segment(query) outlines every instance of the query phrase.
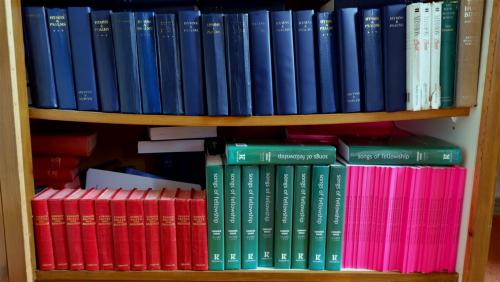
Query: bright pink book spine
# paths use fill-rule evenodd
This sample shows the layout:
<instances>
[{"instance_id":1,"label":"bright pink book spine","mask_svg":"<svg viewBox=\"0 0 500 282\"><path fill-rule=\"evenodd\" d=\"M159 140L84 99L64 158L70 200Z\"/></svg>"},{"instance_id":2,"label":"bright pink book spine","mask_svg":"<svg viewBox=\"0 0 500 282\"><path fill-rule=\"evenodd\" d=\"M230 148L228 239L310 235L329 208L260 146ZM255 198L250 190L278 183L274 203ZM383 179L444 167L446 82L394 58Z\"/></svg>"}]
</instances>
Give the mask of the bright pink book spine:
<instances>
[{"instance_id":1,"label":"bright pink book spine","mask_svg":"<svg viewBox=\"0 0 500 282\"><path fill-rule=\"evenodd\" d=\"M111 208L111 203L110 199L97 199L95 202L96 226L97 237L98 241L98 249L100 268L102 270L114 270L114 260L113 237L112 223Z\"/></svg>"},{"instance_id":2,"label":"bright pink book spine","mask_svg":"<svg viewBox=\"0 0 500 282\"><path fill-rule=\"evenodd\" d=\"M90 199L85 198L80 200L79 204L80 210L81 229L82 235L82 241L83 251L85 266L85 270L90 271L94 271L99 270L99 261L98 248L97 237L96 218L94 204L96 198Z\"/></svg>"},{"instance_id":3,"label":"bright pink book spine","mask_svg":"<svg viewBox=\"0 0 500 282\"><path fill-rule=\"evenodd\" d=\"M445 168L445 184L443 188L442 214L440 231L438 246L437 263L437 267L436 271L443 271L445 267L444 266L444 260L448 255L447 244L449 241L449 219L451 199L452 193L452 189L451 185L454 180L455 174L454 176L453 168Z\"/></svg>"},{"instance_id":4,"label":"bright pink book spine","mask_svg":"<svg viewBox=\"0 0 500 282\"><path fill-rule=\"evenodd\" d=\"M205 193L204 191L195 191L191 200L190 206L191 220L192 248L191 247L192 255L192 269L199 271L204 271L208 270L208 254L207 221L207 211L206 207L207 205Z\"/></svg>"},{"instance_id":5,"label":"bright pink book spine","mask_svg":"<svg viewBox=\"0 0 500 282\"><path fill-rule=\"evenodd\" d=\"M111 201L112 228L113 232L113 243L115 262L115 270L122 271L130 271L130 244L127 223L126 197L117 198L123 190L120 190Z\"/></svg>"},{"instance_id":6,"label":"bright pink book spine","mask_svg":"<svg viewBox=\"0 0 500 282\"><path fill-rule=\"evenodd\" d=\"M409 191L406 204L405 231L404 238L404 248L402 251L402 259L403 257L402 266L402 272L407 273L411 271L410 268L412 251L414 223L415 204L416 195L417 191L415 183L418 176L418 169L414 167L409 167L410 178L408 179L407 186L408 184L407 190Z\"/></svg>"},{"instance_id":7,"label":"bright pink book spine","mask_svg":"<svg viewBox=\"0 0 500 282\"><path fill-rule=\"evenodd\" d=\"M69 266L68 251L67 244L66 231L63 201L62 199L55 200L53 199L49 199L48 203L50 215L50 221L54 254L55 268L57 270L67 270Z\"/></svg>"},{"instance_id":8,"label":"bright pink book spine","mask_svg":"<svg viewBox=\"0 0 500 282\"><path fill-rule=\"evenodd\" d=\"M358 177L356 187L356 194L355 199L356 205L354 213L355 219L354 218L353 231L353 268L361 268L360 259L358 255L358 250L360 246L360 242L362 239L360 235L362 226L361 225L362 197L363 187L364 167L359 165L358 170Z\"/></svg>"},{"instance_id":9,"label":"bright pink book spine","mask_svg":"<svg viewBox=\"0 0 500 282\"><path fill-rule=\"evenodd\" d=\"M454 187L454 191L456 195L454 199L454 206L452 227L451 238L451 244L448 268L448 272L455 272L457 256L459 237L460 232L461 218L463 202L465 185L466 177L466 169L461 167L455 167L454 169L456 173L456 186Z\"/></svg>"},{"instance_id":10,"label":"bright pink book spine","mask_svg":"<svg viewBox=\"0 0 500 282\"><path fill-rule=\"evenodd\" d=\"M160 270L161 268L160 236L159 205L159 198L152 199L144 199L144 214L145 224L146 246L146 251L148 270Z\"/></svg>"},{"instance_id":11,"label":"bright pink book spine","mask_svg":"<svg viewBox=\"0 0 500 282\"><path fill-rule=\"evenodd\" d=\"M63 202L64 206L67 240L68 247L69 267L70 270L84 270L84 262L82 244L81 228L80 217L80 213L79 208L78 199L65 199ZM77 190L78 193L82 190Z\"/></svg>"},{"instance_id":12,"label":"bright pink book spine","mask_svg":"<svg viewBox=\"0 0 500 282\"><path fill-rule=\"evenodd\" d=\"M161 252L161 268L164 270L178 270L177 253L176 221L175 198L175 194L174 192L172 198L165 198L163 195L159 203L160 230ZM163 192L164 194L171 191L165 190Z\"/></svg>"},{"instance_id":13,"label":"bright pink book spine","mask_svg":"<svg viewBox=\"0 0 500 282\"><path fill-rule=\"evenodd\" d=\"M428 273L434 271L435 260L437 252L437 239L439 231L440 223L440 207L441 209L440 200L441 188L444 184L444 181L442 179L442 173L445 169L437 167L432 169L432 180L429 194L430 196L429 208L428 227L428 231L426 235L424 254L424 258L422 272Z\"/></svg>"},{"instance_id":14,"label":"bright pink book spine","mask_svg":"<svg viewBox=\"0 0 500 282\"><path fill-rule=\"evenodd\" d=\"M434 246L429 255L431 259L430 260L428 267L429 272L437 272L439 267L439 261L440 243L440 239L442 231L443 223L444 200L444 196L446 181L446 168L442 168L437 171L437 176L438 180L434 184L434 189L437 189L436 202L437 207L436 212L436 221L435 226L436 228L432 244Z\"/></svg>"},{"instance_id":15,"label":"bright pink book spine","mask_svg":"<svg viewBox=\"0 0 500 282\"><path fill-rule=\"evenodd\" d=\"M380 178L379 185L379 191L381 194L380 199L377 210L379 215L377 222L377 228L376 249L374 261L374 269L378 271L382 271L384 266L384 258L385 240L388 229L387 219L389 210L389 196L392 172L391 167L382 167L381 170L383 172Z\"/></svg>"},{"instance_id":16,"label":"bright pink book spine","mask_svg":"<svg viewBox=\"0 0 500 282\"><path fill-rule=\"evenodd\" d=\"M362 168L363 174L361 185L361 190L359 194L359 211L358 232L357 241L358 243L356 247L356 254L357 260L356 268L366 268L366 259L365 254L367 235L366 237L367 214L367 202L368 178L368 174L367 167L363 166Z\"/></svg>"},{"instance_id":17,"label":"bright pink book spine","mask_svg":"<svg viewBox=\"0 0 500 282\"><path fill-rule=\"evenodd\" d=\"M423 272L424 251L426 247L425 245L426 235L427 234L429 225L428 224L430 196L431 175L432 167L423 167L423 180L421 184L420 197L418 223L417 252L416 250L417 257L416 268L415 272Z\"/></svg>"},{"instance_id":18,"label":"bright pink book spine","mask_svg":"<svg viewBox=\"0 0 500 282\"><path fill-rule=\"evenodd\" d=\"M375 235L374 227L376 224L376 211L375 206L377 199L377 192L378 187L374 183L375 179L375 175L374 166L366 166L367 178L366 195L366 199L365 238L365 248L363 252L365 268L372 269L371 261L373 258L373 248L375 245L373 240L371 240Z\"/></svg>"},{"instance_id":19,"label":"bright pink book spine","mask_svg":"<svg viewBox=\"0 0 500 282\"><path fill-rule=\"evenodd\" d=\"M346 165L346 182L345 203L344 236L344 241L342 247L342 260L341 264L342 268L350 268L350 252L348 252L351 240L351 236L350 231L351 225L352 203L351 190L353 186L352 184L353 172L353 166Z\"/></svg>"},{"instance_id":20,"label":"bright pink book spine","mask_svg":"<svg viewBox=\"0 0 500 282\"><path fill-rule=\"evenodd\" d=\"M350 191L351 195L350 205L351 209L350 216L349 239L350 237L349 244L347 250L349 257L348 264L349 262L349 268L355 268L355 263L354 246L357 242L354 237L355 235L355 227L358 223L356 217L357 201L357 197L359 166L355 165L351 166L353 174L351 181L351 187Z\"/></svg>"},{"instance_id":21,"label":"bright pink book spine","mask_svg":"<svg viewBox=\"0 0 500 282\"><path fill-rule=\"evenodd\" d=\"M144 218L144 212L143 199L132 199L130 198L126 200L127 221L129 241L130 251L130 269L136 271L147 270L146 249L145 229ZM142 192L142 195L144 195L144 191L136 190ZM136 191L132 192L136 194Z\"/></svg>"}]
</instances>

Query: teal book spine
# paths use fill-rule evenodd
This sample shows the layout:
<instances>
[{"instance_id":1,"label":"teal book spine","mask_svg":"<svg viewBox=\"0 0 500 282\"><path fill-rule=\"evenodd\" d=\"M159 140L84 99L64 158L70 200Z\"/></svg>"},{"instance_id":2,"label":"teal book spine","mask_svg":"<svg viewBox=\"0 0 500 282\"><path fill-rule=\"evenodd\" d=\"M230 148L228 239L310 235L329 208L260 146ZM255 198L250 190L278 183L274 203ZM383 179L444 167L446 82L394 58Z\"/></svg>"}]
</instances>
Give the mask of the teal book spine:
<instances>
[{"instance_id":1,"label":"teal book spine","mask_svg":"<svg viewBox=\"0 0 500 282\"><path fill-rule=\"evenodd\" d=\"M225 259L225 269L229 270L232 269L241 269L241 166L226 165L225 170L225 200Z\"/></svg>"},{"instance_id":2,"label":"teal book spine","mask_svg":"<svg viewBox=\"0 0 500 282\"><path fill-rule=\"evenodd\" d=\"M297 269L306 269L308 260L309 221L309 208L310 200L311 178L311 167L306 165L297 165L294 170L294 185L293 222L292 245L292 268Z\"/></svg>"},{"instance_id":3,"label":"teal book spine","mask_svg":"<svg viewBox=\"0 0 500 282\"><path fill-rule=\"evenodd\" d=\"M258 242L259 246L259 250L258 267L273 267L274 249L274 215L276 168L274 165L263 165L259 167L260 172L259 173L260 180L259 187L259 236Z\"/></svg>"},{"instance_id":4,"label":"teal book spine","mask_svg":"<svg viewBox=\"0 0 500 282\"><path fill-rule=\"evenodd\" d=\"M290 269L291 265L292 225L293 188L294 166L288 165L279 165L276 170L276 191L275 214L275 230L274 253L274 267L278 269Z\"/></svg>"},{"instance_id":5,"label":"teal book spine","mask_svg":"<svg viewBox=\"0 0 500 282\"><path fill-rule=\"evenodd\" d=\"M337 270L337 271L341 269L342 255L342 247L343 237L345 201L346 179L346 167L341 164L335 164L330 167L330 177L328 207L329 215L328 213L327 234L326 257L326 270Z\"/></svg>"},{"instance_id":6,"label":"teal book spine","mask_svg":"<svg viewBox=\"0 0 500 282\"><path fill-rule=\"evenodd\" d=\"M326 237L327 217L329 181L330 166L317 165L312 167L311 193L310 226L309 255L309 269L314 270L325 270L325 265Z\"/></svg>"},{"instance_id":7,"label":"teal book spine","mask_svg":"<svg viewBox=\"0 0 500 282\"><path fill-rule=\"evenodd\" d=\"M242 166L242 269L256 269L258 264L258 234L259 192L259 166Z\"/></svg>"},{"instance_id":8,"label":"teal book spine","mask_svg":"<svg viewBox=\"0 0 500 282\"><path fill-rule=\"evenodd\" d=\"M208 230L208 264L209 270L224 270L224 171L221 158L220 156L207 156L206 171L206 184L207 206Z\"/></svg>"}]
</instances>

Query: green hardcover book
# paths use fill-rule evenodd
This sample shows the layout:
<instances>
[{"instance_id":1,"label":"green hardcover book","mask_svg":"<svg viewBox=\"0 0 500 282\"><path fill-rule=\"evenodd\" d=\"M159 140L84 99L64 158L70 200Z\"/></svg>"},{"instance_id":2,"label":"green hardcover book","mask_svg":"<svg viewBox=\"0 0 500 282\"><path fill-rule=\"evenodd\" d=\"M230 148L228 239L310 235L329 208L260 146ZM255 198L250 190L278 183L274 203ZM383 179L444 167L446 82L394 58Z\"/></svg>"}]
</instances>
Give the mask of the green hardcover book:
<instances>
[{"instance_id":1,"label":"green hardcover book","mask_svg":"<svg viewBox=\"0 0 500 282\"><path fill-rule=\"evenodd\" d=\"M241 269L241 166L225 165L225 192L224 190L225 202L225 269Z\"/></svg>"},{"instance_id":2,"label":"green hardcover book","mask_svg":"<svg viewBox=\"0 0 500 282\"><path fill-rule=\"evenodd\" d=\"M441 37L440 71L441 99L441 108L449 108L454 106L455 102L455 66L456 58L457 34L458 0L445 0L442 5Z\"/></svg>"},{"instance_id":3,"label":"green hardcover book","mask_svg":"<svg viewBox=\"0 0 500 282\"><path fill-rule=\"evenodd\" d=\"M247 166L242 166L242 269L256 269L258 262L258 237L259 191L259 167L255 165L251 165Z\"/></svg>"},{"instance_id":4,"label":"green hardcover book","mask_svg":"<svg viewBox=\"0 0 500 282\"><path fill-rule=\"evenodd\" d=\"M259 204L260 204L259 211L259 254L258 267L273 267L274 251L274 223L275 183L276 177L275 172L276 170L274 165L262 165L260 167Z\"/></svg>"},{"instance_id":5,"label":"green hardcover book","mask_svg":"<svg viewBox=\"0 0 500 282\"><path fill-rule=\"evenodd\" d=\"M314 270L324 270L325 268L326 231L327 223L327 216L329 181L330 166L324 165L312 166L311 189L310 229L309 250L309 269Z\"/></svg>"},{"instance_id":6,"label":"green hardcover book","mask_svg":"<svg viewBox=\"0 0 500 282\"><path fill-rule=\"evenodd\" d=\"M213 156L207 156L206 165L206 188L207 202L208 232L208 262L209 270L224 270L224 189L224 171L221 156L219 155L215 155Z\"/></svg>"},{"instance_id":7,"label":"green hardcover book","mask_svg":"<svg viewBox=\"0 0 500 282\"><path fill-rule=\"evenodd\" d=\"M330 167L330 177L328 205L327 241L326 250L326 270L340 270L342 259L342 247L344 218L345 200L346 178L346 168L343 164L337 163Z\"/></svg>"},{"instance_id":8,"label":"green hardcover book","mask_svg":"<svg viewBox=\"0 0 500 282\"><path fill-rule=\"evenodd\" d=\"M339 140L339 153L349 164L372 165L457 165L461 163L462 158L461 149L453 144L447 142L433 137L408 135L397 135L395 136L373 137L347 137Z\"/></svg>"},{"instance_id":9,"label":"green hardcover book","mask_svg":"<svg viewBox=\"0 0 500 282\"><path fill-rule=\"evenodd\" d=\"M276 169L276 191L275 214L275 230L274 253L274 267L280 269L290 269L291 265L292 226L293 187L294 166L288 165L279 165Z\"/></svg>"},{"instance_id":10,"label":"green hardcover book","mask_svg":"<svg viewBox=\"0 0 500 282\"><path fill-rule=\"evenodd\" d=\"M226 144L226 160L228 164L252 165L259 164L330 164L335 162L336 154L336 150L334 146L324 145L288 145L266 144L249 144L238 143L234 144Z\"/></svg>"},{"instance_id":11,"label":"green hardcover book","mask_svg":"<svg viewBox=\"0 0 500 282\"><path fill-rule=\"evenodd\" d=\"M305 269L309 266L307 264L308 256L309 224L310 184L311 186L311 167L306 165L297 165L294 169L294 190L293 217L292 250L292 268L297 269Z\"/></svg>"}]
</instances>

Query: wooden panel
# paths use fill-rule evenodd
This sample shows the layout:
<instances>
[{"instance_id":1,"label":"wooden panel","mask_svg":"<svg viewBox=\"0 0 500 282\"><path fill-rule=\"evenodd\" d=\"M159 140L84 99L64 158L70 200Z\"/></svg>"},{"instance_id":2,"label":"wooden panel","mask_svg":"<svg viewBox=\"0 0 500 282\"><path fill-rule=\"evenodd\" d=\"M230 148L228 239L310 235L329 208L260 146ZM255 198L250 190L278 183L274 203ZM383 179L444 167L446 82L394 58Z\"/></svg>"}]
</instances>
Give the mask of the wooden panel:
<instances>
[{"instance_id":1,"label":"wooden panel","mask_svg":"<svg viewBox=\"0 0 500 282\"><path fill-rule=\"evenodd\" d=\"M5 229L3 217L4 217L2 200L1 197L1 191L0 193L0 282L5 282L9 281L8 276L8 267L6 254L5 237ZM1 184L2 180L0 178L0 191L2 190L2 186Z\"/></svg>"}]
</instances>

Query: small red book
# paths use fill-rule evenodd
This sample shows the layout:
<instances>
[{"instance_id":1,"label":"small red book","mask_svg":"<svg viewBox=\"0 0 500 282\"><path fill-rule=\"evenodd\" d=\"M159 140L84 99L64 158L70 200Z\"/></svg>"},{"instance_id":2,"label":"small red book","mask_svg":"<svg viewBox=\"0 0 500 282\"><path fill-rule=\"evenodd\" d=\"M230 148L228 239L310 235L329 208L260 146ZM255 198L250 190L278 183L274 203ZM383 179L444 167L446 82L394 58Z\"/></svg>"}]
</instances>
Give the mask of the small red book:
<instances>
[{"instance_id":1,"label":"small red book","mask_svg":"<svg viewBox=\"0 0 500 282\"><path fill-rule=\"evenodd\" d=\"M208 252L207 229L207 219L206 200L205 191L193 191L192 196L190 207L191 209L191 224L192 248L191 246L192 254L192 270L200 270L198 271L208 270Z\"/></svg>"},{"instance_id":2,"label":"small red book","mask_svg":"<svg viewBox=\"0 0 500 282\"><path fill-rule=\"evenodd\" d=\"M130 194L126 201L127 219L129 237L130 247L130 256L131 270L139 271L147 269L146 250L145 228L144 217L144 198L148 190L134 189Z\"/></svg>"},{"instance_id":3,"label":"small red book","mask_svg":"<svg viewBox=\"0 0 500 282\"><path fill-rule=\"evenodd\" d=\"M39 169L49 170L65 168L69 168L69 169L78 167L80 163L80 158L74 157L65 157L43 156L34 156L33 159L33 167Z\"/></svg>"},{"instance_id":4,"label":"small red book","mask_svg":"<svg viewBox=\"0 0 500 282\"><path fill-rule=\"evenodd\" d=\"M94 203L99 196L104 190L96 189L92 188L86 195L81 198L79 202L80 214L81 228L82 240L83 254L85 266L85 270L92 271L99 270L99 260L96 221Z\"/></svg>"},{"instance_id":5,"label":"small red book","mask_svg":"<svg viewBox=\"0 0 500 282\"><path fill-rule=\"evenodd\" d=\"M78 174L79 171L78 168L70 169L63 168L61 169L46 169L34 167L33 171L33 175L36 180L45 181L68 182L69 182L73 181Z\"/></svg>"},{"instance_id":6,"label":"small red book","mask_svg":"<svg viewBox=\"0 0 500 282\"><path fill-rule=\"evenodd\" d=\"M130 245L127 222L127 212L126 201L132 190L128 190L120 189L114 196L111 202L112 229L113 231L113 240L115 263L115 270L124 271L130 271Z\"/></svg>"},{"instance_id":7,"label":"small red book","mask_svg":"<svg viewBox=\"0 0 500 282\"><path fill-rule=\"evenodd\" d=\"M41 180L35 179L35 186L45 186L56 189L66 189L64 188L76 189L80 188L81 184L80 182L80 178L78 176L73 179L73 180L69 182L63 181L62 182L58 181L53 181Z\"/></svg>"},{"instance_id":8,"label":"small red book","mask_svg":"<svg viewBox=\"0 0 500 282\"><path fill-rule=\"evenodd\" d=\"M144 199L144 211L145 227L146 249L146 255L148 270L161 270L160 240L159 212L159 201L162 191L163 190L157 189L150 189Z\"/></svg>"},{"instance_id":9,"label":"small red book","mask_svg":"<svg viewBox=\"0 0 500 282\"><path fill-rule=\"evenodd\" d=\"M113 234L111 212L111 200L114 196L118 190L111 189L107 189L99 195L95 201L96 227L97 236L98 240L98 247L100 270L113 270L114 268Z\"/></svg>"},{"instance_id":10,"label":"small red book","mask_svg":"<svg viewBox=\"0 0 500 282\"><path fill-rule=\"evenodd\" d=\"M97 135L94 133L92 134L69 134L37 135L32 135L32 150L33 154L41 155L58 156L64 156L87 157L91 154L96 144Z\"/></svg>"},{"instance_id":11,"label":"small red book","mask_svg":"<svg viewBox=\"0 0 500 282\"><path fill-rule=\"evenodd\" d=\"M46 271L55 269L54 256L51 230L49 216L48 199L58 192L58 190L48 188L37 194L31 201L34 227L38 269Z\"/></svg>"},{"instance_id":12,"label":"small red book","mask_svg":"<svg viewBox=\"0 0 500 282\"><path fill-rule=\"evenodd\" d=\"M80 219L79 200L89 191L82 189L77 189L70 195L65 198L63 202L64 204L64 209L66 225L66 231L68 248L69 260L69 270L84 270L84 261L82 245L81 226Z\"/></svg>"},{"instance_id":13,"label":"small red book","mask_svg":"<svg viewBox=\"0 0 500 282\"><path fill-rule=\"evenodd\" d=\"M191 190L178 190L175 201L176 228L177 244L177 256L178 268L182 270L192 270L191 245L191 237L190 210L191 194Z\"/></svg>"},{"instance_id":14,"label":"small red book","mask_svg":"<svg viewBox=\"0 0 500 282\"><path fill-rule=\"evenodd\" d=\"M164 270L178 270L177 256L176 218L176 214L175 205L176 190L169 190L165 189L162 193L159 203L160 228L161 248L161 268Z\"/></svg>"}]
</instances>

